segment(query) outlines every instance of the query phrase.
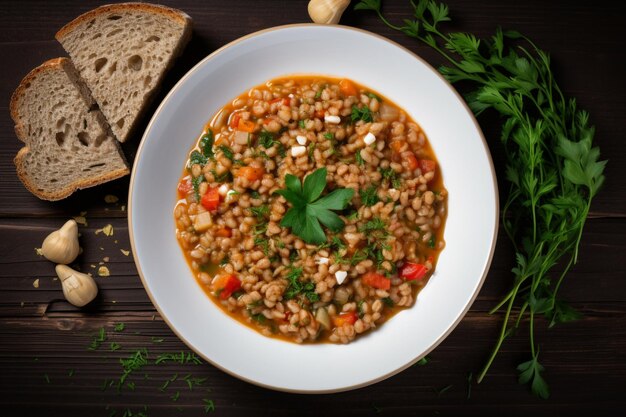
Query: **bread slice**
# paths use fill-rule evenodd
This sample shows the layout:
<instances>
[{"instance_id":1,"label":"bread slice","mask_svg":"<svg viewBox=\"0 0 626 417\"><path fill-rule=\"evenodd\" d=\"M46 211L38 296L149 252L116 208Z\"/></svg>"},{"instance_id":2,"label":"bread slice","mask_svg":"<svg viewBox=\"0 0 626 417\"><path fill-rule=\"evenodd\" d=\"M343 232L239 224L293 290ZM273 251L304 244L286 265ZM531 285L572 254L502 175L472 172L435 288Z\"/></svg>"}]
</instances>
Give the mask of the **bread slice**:
<instances>
[{"instance_id":1,"label":"bread slice","mask_svg":"<svg viewBox=\"0 0 626 417\"><path fill-rule=\"evenodd\" d=\"M11 113L18 138L26 144L18 153L14 160L18 176L28 190L40 198L47 200L57 200L67 197L76 190L92 186L121 177L130 173L118 143L112 135L101 113L93 108L95 103L78 84L78 74L68 58L56 58L48 61L31 71L22 81L13 94L10 104Z\"/></svg>"},{"instance_id":2,"label":"bread slice","mask_svg":"<svg viewBox=\"0 0 626 417\"><path fill-rule=\"evenodd\" d=\"M163 6L140 3L123 3L101 6L78 17L57 32L56 38L68 53L106 118L118 140L122 142L127 140L141 114L145 110L164 75L175 59L179 55L191 36L191 18L183 12Z\"/></svg>"}]
</instances>

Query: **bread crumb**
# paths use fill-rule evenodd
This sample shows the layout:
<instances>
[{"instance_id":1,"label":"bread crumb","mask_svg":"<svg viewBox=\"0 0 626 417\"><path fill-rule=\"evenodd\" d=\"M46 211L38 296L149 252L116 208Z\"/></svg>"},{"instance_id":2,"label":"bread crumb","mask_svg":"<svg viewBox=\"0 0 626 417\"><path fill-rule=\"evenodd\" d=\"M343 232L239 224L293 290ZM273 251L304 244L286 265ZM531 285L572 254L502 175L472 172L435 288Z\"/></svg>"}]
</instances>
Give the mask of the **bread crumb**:
<instances>
[{"instance_id":1,"label":"bread crumb","mask_svg":"<svg viewBox=\"0 0 626 417\"><path fill-rule=\"evenodd\" d=\"M98 275L102 277L106 277L110 276L110 272L108 268L105 266L100 266L98 269Z\"/></svg>"},{"instance_id":2,"label":"bread crumb","mask_svg":"<svg viewBox=\"0 0 626 417\"><path fill-rule=\"evenodd\" d=\"M24 301L21 301L20 303L20 307L24 307L25 304Z\"/></svg>"},{"instance_id":3,"label":"bread crumb","mask_svg":"<svg viewBox=\"0 0 626 417\"><path fill-rule=\"evenodd\" d=\"M108 257L104 257L103 260L105 262L109 262L110 258L107 256Z\"/></svg>"},{"instance_id":4,"label":"bread crumb","mask_svg":"<svg viewBox=\"0 0 626 417\"><path fill-rule=\"evenodd\" d=\"M80 212L79 216L76 216L72 218L79 224L85 226L89 225L88 224L85 215L86 217L87 212L86 211Z\"/></svg>"},{"instance_id":5,"label":"bread crumb","mask_svg":"<svg viewBox=\"0 0 626 417\"><path fill-rule=\"evenodd\" d=\"M109 195L105 195L104 199L106 203L115 203L119 201L119 199L118 197L114 195L108 194Z\"/></svg>"},{"instance_id":6,"label":"bread crumb","mask_svg":"<svg viewBox=\"0 0 626 417\"><path fill-rule=\"evenodd\" d=\"M111 224L107 224L101 229L97 229L95 232L96 235L102 232L104 235L108 236L112 236L114 232L113 226Z\"/></svg>"},{"instance_id":7,"label":"bread crumb","mask_svg":"<svg viewBox=\"0 0 626 417\"><path fill-rule=\"evenodd\" d=\"M37 255L42 256L43 256L42 248L34 248Z\"/></svg>"},{"instance_id":8,"label":"bread crumb","mask_svg":"<svg viewBox=\"0 0 626 417\"><path fill-rule=\"evenodd\" d=\"M125 211L126 209L126 205L122 205L121 208L122 211Z\"/></svg>"},{"instance_id":9,"label":"bread crumb","mask_svg":"<svg viewBox=\"0 0 626 417\"><path fill-rule=\"evenodd\" d=\"M129 250L120 249L121 253L126 256L129 256L130 252Z\"/></svg>"},{"instance_id":10,"label":"bread crumb","mask_svg":"<svg viewBox=\"0 0 626 417\"><path fill-rule=\"evenodd\" d=\"M90 267L95 269L96 267L96 265L92 264L91 263Z\"/></svg>"},{"instance_id":11,"label":"bread crumb","mask_svg":"<svg viewBox=\"0 0 626 417\"><path fill-rule=\"evenodd\" d=\"M118 242L118 240L114 240L114 243L117 244Z\"/></svg>"},{"instance_id":12,"label":"bread crumb","mask_svg":"<svg viewBox=\"0 0 626 417\"><path fill-rule=\"evenodd\" d=\"M39 279L35 279L32 285L33 285L34 288L39 288Z\"/></svg>"}]
</instances>

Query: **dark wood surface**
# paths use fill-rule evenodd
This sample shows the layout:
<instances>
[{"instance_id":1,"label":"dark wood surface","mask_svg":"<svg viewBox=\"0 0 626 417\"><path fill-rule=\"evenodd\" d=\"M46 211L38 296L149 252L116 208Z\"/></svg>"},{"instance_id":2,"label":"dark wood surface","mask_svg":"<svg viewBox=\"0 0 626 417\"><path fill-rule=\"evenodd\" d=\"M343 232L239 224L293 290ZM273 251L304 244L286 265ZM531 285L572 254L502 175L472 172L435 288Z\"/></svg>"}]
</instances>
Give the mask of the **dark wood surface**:
<instances>
[{"instance_id":1,"label":"dark wood surface","mask_svg":"<svg viewBox=\"0 0 626 417\"><path fill-rule=\"evenodd\" d=\"M472 386L468 400L468 373L476 374L491 350L502 316L486 314L511 283L512 249L504 234L500 234L492 267L479 297L458 327L431 355L428 365L416 366L373 386L342 394L307 396L274 392L245 383L209 365L151 365L134 375L135 390L102 389L103 382L121 377L120 359L145 346L152 359L161 353L188 350L158 315L141 285L132 258L124 255L119 249L130 250L125 206L128 178L77 193L63 202L42 202L28 193L17 179L12 161L20 145L14 134L8 108L10 94L28 71L46 59L65 55L53 35L72 18L103 3L96 1L38 1L0 2L0 108L0 402L3 415L23 415L120 416L129 408L135 415L147 406L147 416L204 415L203 398L215 402L215 415L390 415L523 415L618 415L626 404L626 222L626 134L625 66L623 42L625 7L616 2L449 0L456 28L488 37L498 25L525 33L552 55L556 75L566 94L577 97L580 106L590 111L603 157L609 159L606 184L594 203L583 237L579 263L569 275L561 295L585 315L581 320L548 329L541 320L536 333L552 394L549 400L538 400L516 381L515 365L528 357L527 334L523 331L507 341L484 383ZM206 55L238 37L267 27L308 21L305 1L206 1L163 1L192 15L195 22L194 37L166 81L157 102L185 72ZM81 226L83 253L77 261L84 271L92 271L105 256L112 276L96 278L101 289L98 300L82 311L63 301L59 282L54 280L54 266L35 253L43 238L68 218L86 210L88 226ZM387 36L414 51L435 66L441 62L434 51L384 27L372 14L347 11L342 22ZM503 163L496 118L488 115L480 119L499 173ZM394 19L409 11L407 1L384 1L385 11ZM97 350L86 350L101 326L105 328L109 339ZM188 374L207 379L203 386L189 390L182 377ZM109 223L114 227L113 237L93 233ZM162 392L159 387L176 373L180 378ZM139 140L139 133L126 149L130 159ZM117 204L104 203L106 193L121 197ZM114 332L115 323L125 323L124 331ZM122 348L111 352L111 342Z\"/></svg>"}]
</instances>

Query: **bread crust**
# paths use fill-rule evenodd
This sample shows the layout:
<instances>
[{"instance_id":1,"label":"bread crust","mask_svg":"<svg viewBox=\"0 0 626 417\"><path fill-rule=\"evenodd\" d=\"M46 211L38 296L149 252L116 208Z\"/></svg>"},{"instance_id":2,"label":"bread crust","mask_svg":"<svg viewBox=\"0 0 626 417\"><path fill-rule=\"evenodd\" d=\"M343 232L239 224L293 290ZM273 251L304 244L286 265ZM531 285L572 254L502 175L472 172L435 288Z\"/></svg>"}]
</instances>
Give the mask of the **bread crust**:
<instances>
[{"instance_id":1,"label":"bread crust","mask_svg":"<svg viewBox=\"0 0 626 417\"><path fill-rule=\"evenodd\" d=\"M60 42L70 33L81 25L82 23L87 22L103 14L107 14L112 12L139 11L161 14L176 22L182 26L186 26L191 29L192 20L190 16L179 10L165 6L145 3L130 2L128 3L123 3L104 5L89 11L79 16L64 26L55 34L55 38Z\"/></svg>"},{"instance_id":2,"label":"bread crust","mask_svg":"<svg viewBox=\"0 0 626 417\"><path fill-rule=\"evenodd\" d=\"M56 201L67 197L77 190L93 186L122 177L130 173L128 166L124 168L108 172L97 177L76 180L64 187L54 191L42 191L37 189L36 185L32 183L24 164L26 155L30 152L22 118L18 111L18 105L30 83L36 78L47 71L65 70L64 66L70 63L69 58L54 58L45 62L29 72L22 80L12 95L10 103L10 110L11 116L15 124L15 131L18 139L27 145L20 149L14 160L18 177L27 189L33 194L43 200ZM120 155L126 164L127 163L119 147Z\"/></svg>"}]
</instances>

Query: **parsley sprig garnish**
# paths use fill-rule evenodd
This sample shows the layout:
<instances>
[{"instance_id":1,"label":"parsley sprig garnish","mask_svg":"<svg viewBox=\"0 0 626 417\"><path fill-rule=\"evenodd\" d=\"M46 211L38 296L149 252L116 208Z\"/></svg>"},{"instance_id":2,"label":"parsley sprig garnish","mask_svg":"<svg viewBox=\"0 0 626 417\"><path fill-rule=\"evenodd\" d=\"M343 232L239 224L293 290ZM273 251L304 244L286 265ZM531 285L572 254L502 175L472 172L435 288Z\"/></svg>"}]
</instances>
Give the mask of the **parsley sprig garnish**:
<instances>
[{"instance_id":1,"label":"parsley sprig garnish","mask_svg":"<svg viewBox=\"0 0 626 417\"><path fill-rule=\"evenodd\" d=\"M322 197L321 196L327 184L327 168L318 169L305 177L303 185L298 177L290 174L285 175L285 188L275 191L293 205L286 213L280 223L281 227L290 227L294 233L308 243L319 244L326 242L326 236L320 223L335 233L343 229L346 223L332 210L344 210L354 194L354 190L347 188L338 188Z\"/></svg>"},{"instance_id":2,"label":"parsley sprig garnish","mask_svg":"<svg viewBox=\"0 0 626 417\"><path fill-rule=\"evenodd\" d=\"M599 161L600 150L593 146L594 127L589 126L589 113L577 109L575 99L566 99L553 76L549 55L520 33L498 29L492 39L480 39L469 33L441 31L440 24L450 20L447 6L435 0L412 1L414 20L405 19L402 26L393 25L381 14L381 0L361 0L354 9L374 10L386 25L428 45L440 53L451 64L438 69L451 83L464 82L475 88L464 96L470 108L478 115L488 109L494 109L503 119L501 136L506 156L506 175L510 188L502 213L504 229L512 241L516 251L516 263L512 288L491 313L505 307L505 318L492 354L477 379L478 384L483 379L505 340L528 318L531 359L518 366L520 384L530 383L532 392L543 398L549 397L549 387L541 375L544 369L538 360L539 349L534 337L535 316L542 314L551 320L550 324L576 319L577 313L557 298L557 294L567 272L577 261L580 241L591 202L605 179L603 173L606 161ZM553 267L564 265L564 270L552 279ZM506 44L516 42L512 47ZM514 310L519 311L515 318Z\"/></svg>"}]
</instances>

